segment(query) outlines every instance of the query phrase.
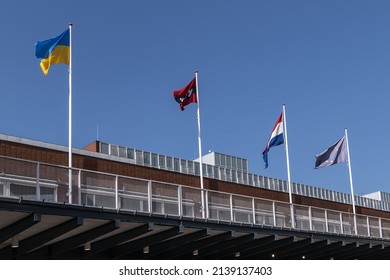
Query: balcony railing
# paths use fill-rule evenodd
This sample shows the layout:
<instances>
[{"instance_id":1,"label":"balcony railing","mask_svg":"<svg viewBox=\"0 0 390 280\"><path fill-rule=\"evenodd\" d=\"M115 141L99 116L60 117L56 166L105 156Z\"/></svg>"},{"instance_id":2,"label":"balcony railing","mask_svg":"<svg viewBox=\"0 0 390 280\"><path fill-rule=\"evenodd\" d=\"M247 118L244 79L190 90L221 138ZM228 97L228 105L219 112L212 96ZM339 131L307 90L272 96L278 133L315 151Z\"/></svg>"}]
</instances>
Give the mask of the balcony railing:
<instances>
[{"instance_id":1,"label":"balcony railing","mask_svg":"<svg viewBox=\"0 0 390 280\"><path fill-rule=\"evenodd\" d=\"M270 226L291 229L291 213L294 213L294 224L296 229L337 234L345 234L390 239L390 219L361 215L356 215L356 232L353 213L349 213L297 204L292 205L293 212L289 203L228 193L200 189L194 187L116 175L72 168L70 173L68 167L59 166L5 157L0 157L0 196L20 198L24 200L46 201L56 203L66 203L96 207L146 213L161 214L169 216L185 217L230 222L241 224ZM69 174L71 174L71 189L69 185Z\"/></svg>"},{"instance_id":2,"label":"balcony railing","mask_svg":"<svg viewBox=\"0 0 390 280\"><path fill-rule=\"evenodd\" d=\"M125 158L131 163L148 167L156 168L198 176L200 175L200 166L199 162L192 160L187 160L155 153L123 147L111 144L100 142L100 150L102 154L113 156L113 158ZM240 164L233 164L232 156L227 156L223 163L231 162L226 167L216 166L202 163L203 177L214 179L273 190L284 192L288 192L288 183L287 181L254 174L247 172L247 160L236 158L236 161L241 162L241 166L246 167L241 169L236 167ZM305 196L342 203L352 204L352 194L340 192L298 183L292 182L292 193L298 195ZM390 199L389 194L385 194L386 198L382 201L377 200L366 197L355 195L355 202L357 206L366 207L384 211L390 211Z\"/></svg>"}]
</instances>

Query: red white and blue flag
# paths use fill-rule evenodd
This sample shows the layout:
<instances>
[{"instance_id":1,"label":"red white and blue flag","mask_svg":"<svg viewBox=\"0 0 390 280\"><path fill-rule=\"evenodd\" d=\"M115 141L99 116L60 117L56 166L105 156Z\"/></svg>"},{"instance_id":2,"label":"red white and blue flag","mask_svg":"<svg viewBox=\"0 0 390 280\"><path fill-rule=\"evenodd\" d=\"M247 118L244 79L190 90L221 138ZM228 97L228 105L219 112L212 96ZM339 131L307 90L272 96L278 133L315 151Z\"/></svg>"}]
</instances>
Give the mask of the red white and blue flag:
<instances>
[{"instance_id":1,"label":"red white and blue flag","mask_svg":"<svg viewBox=\"0 0 390 280\"><path fill-rule=\"evenodd\" d=\"M284 137L283 118L283 113L281 113L271 133L271 135L262 154L263 155L263 159L265 162L265 168L269 167L268 166L268 153L270 148L273 147L280 145L284 143Z\"/></svg>"},{"instance_id":2,"label":"red white and blue flag","mask_svg":"<svg viewBox=\"0 0 390 280\"><path fill-rule=\"evenodd\" d=\"M196 76L188 85L183 88L179 90L174 90L173 95L175 99L180 105L180 109L183 111L185 106L186 106L191 103L197 103L197 95L196 80Z\"/></svg>"}]
</instances>

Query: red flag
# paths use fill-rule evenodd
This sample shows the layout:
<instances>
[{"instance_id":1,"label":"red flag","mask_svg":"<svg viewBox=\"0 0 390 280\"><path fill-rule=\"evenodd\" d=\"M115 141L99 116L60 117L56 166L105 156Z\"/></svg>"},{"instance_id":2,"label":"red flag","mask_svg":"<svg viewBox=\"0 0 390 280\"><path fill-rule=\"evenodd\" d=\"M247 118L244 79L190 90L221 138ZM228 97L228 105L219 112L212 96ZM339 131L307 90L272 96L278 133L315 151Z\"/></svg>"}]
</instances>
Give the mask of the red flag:
<instances>
[{"instance_id":1,"label":"red flag","mask_svg":"<svg viewBox=\"0 0 390 280\"><path fill-rule=\"evenodd\" d=\"M183 88L179 90L174 90L173 95L175 99L180 105L180 109L183 111L185 106L186 106L191 103L197 103L197 98L196 94L197 92L196 83L196 79L194 76L194 78L188 85Z\"/></svg>"}]
</instances>

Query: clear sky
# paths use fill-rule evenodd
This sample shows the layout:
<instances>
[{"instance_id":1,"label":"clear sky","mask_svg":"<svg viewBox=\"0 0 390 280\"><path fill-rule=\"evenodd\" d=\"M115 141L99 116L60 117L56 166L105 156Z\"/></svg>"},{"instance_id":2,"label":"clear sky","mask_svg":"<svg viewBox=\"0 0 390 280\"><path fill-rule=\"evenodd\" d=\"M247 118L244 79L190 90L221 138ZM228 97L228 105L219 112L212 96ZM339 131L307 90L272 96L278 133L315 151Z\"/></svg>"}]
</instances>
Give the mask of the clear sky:
<instances>
[{"instance_id":1,"label":"clear sky","mask_svg":"<svg viewBox=\"0 0 390 280\"><path fill-rule=\"evenodd\" d=\"M333 144L344 135L344 128L348 128L351 162L355 194L363 194L380 190L389 192L390 133L387 126L390 85L390 1L328 0L267 1L263 0L208 0L186 1L179 0L45 1L1 0L0 5L1 62L0 67L1 103L1 118L0 133L68 146L68 74L66 65L52 65L47 78L43 74L34 53L34 42L56 36L67 28L69 22L73 22L73 147L82 148L96 139L110 143L188 159L198 157L196 104L191 104L182 112L172 97L172 91L184 87L194 76L194 71L199 69L199 84L202 142L203 152L211 150L248 159L250 172L280 179L288 179L284 146L272 148L269 155L269 166L266 170L261 155L273 127L285 103L287 122L289 151L292 181L350 193L348 166L344 163L321 169L314 169L315 156Z\"/></svg>"}]
</instances>

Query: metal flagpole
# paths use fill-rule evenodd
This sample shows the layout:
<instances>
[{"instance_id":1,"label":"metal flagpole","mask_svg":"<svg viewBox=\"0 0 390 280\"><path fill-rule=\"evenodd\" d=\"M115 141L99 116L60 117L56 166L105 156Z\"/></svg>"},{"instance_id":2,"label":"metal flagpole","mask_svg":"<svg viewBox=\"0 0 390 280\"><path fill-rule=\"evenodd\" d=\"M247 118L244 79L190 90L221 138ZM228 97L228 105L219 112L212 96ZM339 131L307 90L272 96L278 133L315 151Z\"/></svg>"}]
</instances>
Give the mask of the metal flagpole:
<instances>
[{"instance_id":1,"label":"metal flagpole","mask_svg":"<svg viewBox=\"0 0 390 280\"><path fill-rule=\"evenodd\" d=\"M200 173L201 196L202 218L205 218L205 203L204 194L203 189L204 191L203 178L203 165L202 160L201 137L200 118L200 105L199 96L198 77L198 71L195 71L196 85L197 108L197 112L198 130L198 141L199 153Z\"/></svg>"},{"instance_id":2,"label":"metal flagpole","mask_svg":"<svg viewBox=\"0 0 390 280\"><path fill-rule=\"evenodd\" d=\"M294 228L295 228L294 210L293 207L292 200L292 196L290 170L289 157L288 146L287 127L286 115L285 104L283 104L283 122L284 126L285 142L286 157L287 165L288 184L289 198L290 207L291 219L291 227Z\"/></svg>"},{"instance_id":3,"label":"metal flagpole","mask_svg":"<svg viewBox=\"0 0 390 280\"><path fill-rule=\"evenodd\" d=\"M68 68L69 74L69 121L68 134L69 140L68 138L69 148L68 160L69 170L68 179L69 195L68 200L69 198L69 203L72 203L72 23L69 23L69 70Z\"/></svg>"},{"instance_id":4,"label":"metal flagpole","mask_svg":"<svg viewBox=\"0 0 390 280\"><path fill-rule=\"evenodd\" d=\"M354 223L354 230L356 235L358 234L357 227L356 211L355 204L355 200L353 188L353 184L351 166L350 156L349 145L347 128L345 128L345 132L346 144L348 160L349 175L351 192L352 200L353 211Z\"/></svg>"}]
</instances>

